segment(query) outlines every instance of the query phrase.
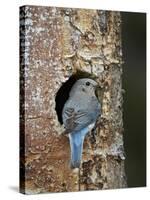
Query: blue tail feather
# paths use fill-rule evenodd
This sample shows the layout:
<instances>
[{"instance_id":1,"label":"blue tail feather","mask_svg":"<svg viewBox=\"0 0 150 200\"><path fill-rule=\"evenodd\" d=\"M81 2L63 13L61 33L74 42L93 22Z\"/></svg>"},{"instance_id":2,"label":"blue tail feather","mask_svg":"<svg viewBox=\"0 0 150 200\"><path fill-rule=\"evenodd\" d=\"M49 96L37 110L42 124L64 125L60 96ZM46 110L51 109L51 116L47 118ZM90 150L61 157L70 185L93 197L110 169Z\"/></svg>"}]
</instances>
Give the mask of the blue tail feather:
<instances>
[{"instance_id":1,"label":"blue tail feather","mask_svg":"<svg viewBox=\"0 0 150 200\"><path fill-rule=\"evenodd\" d=\"M70 142L71 152L71 167L74 168L79 168L80 166L81 159L82 157L82 152L83 148L84 136L80 133L82 132L75 132L70 134L69 135Z\"/></svg>"}]
</instances>

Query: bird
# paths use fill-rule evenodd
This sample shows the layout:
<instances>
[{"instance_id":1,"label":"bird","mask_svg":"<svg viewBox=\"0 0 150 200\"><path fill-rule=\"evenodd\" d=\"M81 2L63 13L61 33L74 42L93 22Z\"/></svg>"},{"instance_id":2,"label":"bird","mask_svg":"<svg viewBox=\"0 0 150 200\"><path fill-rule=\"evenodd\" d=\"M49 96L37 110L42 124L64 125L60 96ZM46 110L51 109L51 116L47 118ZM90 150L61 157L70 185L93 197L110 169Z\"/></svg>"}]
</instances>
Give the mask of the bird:
<instances>
[{"instance_id":1,"label":"bird","mask_svg":"<svg viewBox=\"0 0 150 200\"><path fill-rule=\"evenodd\" d=\"M84 141L85 137L94 127L97 120L101 113L101 106L100 102L97 98L95 92L98 87L98 83L94 80L90 78L80 78L75 82L70 91L68 99L65 103L62 112L62 117L65 130L65 131L68 135L70 143L71 154L71 158L70 167L73 168L80 168L82 156L83 146Z\"/></svg>"}]
</instances>

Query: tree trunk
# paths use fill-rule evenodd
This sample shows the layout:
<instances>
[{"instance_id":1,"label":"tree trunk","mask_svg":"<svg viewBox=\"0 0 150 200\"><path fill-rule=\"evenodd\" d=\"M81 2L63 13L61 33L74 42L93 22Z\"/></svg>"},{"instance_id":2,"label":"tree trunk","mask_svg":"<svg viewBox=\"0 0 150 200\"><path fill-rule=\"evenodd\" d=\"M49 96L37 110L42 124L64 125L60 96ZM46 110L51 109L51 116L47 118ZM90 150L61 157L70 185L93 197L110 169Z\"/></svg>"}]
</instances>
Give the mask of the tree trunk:
<instances>
[{"instance_id":1,"label":"tree trunk","mask_svg":"<svg viewBox=\"0 0 150 200\"><path fill-rule=\"evenodd\" d=\"M121 29L121 20L119 12L81 9L75 9L57 8L33 6L25 6L20 8L20 95L20 148L20 168L20 189L24 193L57 192L87 190L94 190L126 187L126 181L124 169L123 126L122 115L122 82L121 78L122 70ZM102 105L102 113L95 130L88 134L84 143L84 148L82 158L82 166L78 169L71 169L69 164L70 156L69 138L61 133L65 130L58 119L55 98L62 84L68 80L72 75L77 74L80 72L94 76L102 89L97 95Z\"/></svg>"}]
</instances>

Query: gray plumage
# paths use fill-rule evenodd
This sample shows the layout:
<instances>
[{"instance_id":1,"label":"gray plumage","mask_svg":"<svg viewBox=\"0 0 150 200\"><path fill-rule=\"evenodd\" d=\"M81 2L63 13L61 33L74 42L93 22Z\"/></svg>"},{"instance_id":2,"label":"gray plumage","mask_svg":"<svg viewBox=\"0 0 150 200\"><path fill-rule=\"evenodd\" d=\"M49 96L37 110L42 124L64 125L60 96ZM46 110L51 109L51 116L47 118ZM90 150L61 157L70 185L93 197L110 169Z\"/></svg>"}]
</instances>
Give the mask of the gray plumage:
<instances>
[{"instance_id":1,"label":"gray plumage","mask_svg":"<svg viewBox=\"0 0 150 200\"><path fill-rule=\"evenodd\" d=\"M95 89L96 91L97 84L94 80L87 78L82 78L84 79L79 79L73 86L70 92L69 97L64 106L62 115L63 119L63 123L65 127L66 131L69 135L70 144L71 150L71 164L72 168L80 167L80 163L82 155L82 151L84 139L86 135L94 126L97 119L100 114L100 104L95 94Z\"/></svg>"}]
</instances>

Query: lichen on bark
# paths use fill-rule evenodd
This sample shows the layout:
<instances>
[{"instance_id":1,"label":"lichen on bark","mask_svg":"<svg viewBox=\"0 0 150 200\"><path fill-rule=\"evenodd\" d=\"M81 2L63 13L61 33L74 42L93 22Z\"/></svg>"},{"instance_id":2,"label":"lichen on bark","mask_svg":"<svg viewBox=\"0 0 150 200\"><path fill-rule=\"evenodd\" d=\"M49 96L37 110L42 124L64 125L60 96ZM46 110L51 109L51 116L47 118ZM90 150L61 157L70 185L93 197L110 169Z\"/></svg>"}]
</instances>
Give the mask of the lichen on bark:
<instances>
[{"instance_id":1,"label":"lichen on bark","mask_svg":"<svg viewBox=\"0 0 150 200\"><path fill-rule=\"evenodd\" d=\"M53 192L91 190L115 188L121 188L126 187L126 181L124 169L123 129L122 112L122 83L121 79L122 71L121 28L121 18L119 12L82 9L61 8L33 6L25 6L20 8L20 67L21 115L20 124L22 128L20 129L21 145L21 179L20 183L22 192L27 193ZM58 117L55 109L56 105L55 98L59 89L70 77L79 71L86 72L95 78L102 89L97 95L102 104L102 111L101 116L94 131L88 134L84 143L82 164L79 170L72 170L69 165L70 155L70 151L68 138L62 134L64 130L63 126L59 122Z\"/></svg>"}]
</instances>

